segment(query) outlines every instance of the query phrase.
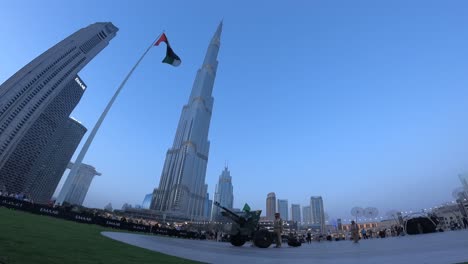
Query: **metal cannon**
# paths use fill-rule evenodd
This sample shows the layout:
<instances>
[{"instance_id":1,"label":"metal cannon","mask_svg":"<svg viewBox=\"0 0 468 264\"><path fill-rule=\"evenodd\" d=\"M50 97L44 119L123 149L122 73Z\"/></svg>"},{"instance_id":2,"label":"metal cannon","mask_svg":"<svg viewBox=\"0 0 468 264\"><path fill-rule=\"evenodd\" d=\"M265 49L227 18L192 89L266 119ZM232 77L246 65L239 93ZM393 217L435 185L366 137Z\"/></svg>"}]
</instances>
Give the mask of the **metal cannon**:
<instances>
[{"instance_id":1,"label":"metal cannon","mask_svg":"<svg viewBox=\"0 0 468 264\"><path fill-rule=\"evenodd\" d=\"M223 216L227 217L233 221L230 234L230 243L235 246L240 246L244 245L246 241L252 240L254 245L260 248L268 248L273 242L273 235L267 230L259 227L259 223L261 212L261 210L249 211L244 212L240 214L234 212L225 207L221 206L217 201L213 204L223 210L221 213Z\"/></svg>"}]
</instances>

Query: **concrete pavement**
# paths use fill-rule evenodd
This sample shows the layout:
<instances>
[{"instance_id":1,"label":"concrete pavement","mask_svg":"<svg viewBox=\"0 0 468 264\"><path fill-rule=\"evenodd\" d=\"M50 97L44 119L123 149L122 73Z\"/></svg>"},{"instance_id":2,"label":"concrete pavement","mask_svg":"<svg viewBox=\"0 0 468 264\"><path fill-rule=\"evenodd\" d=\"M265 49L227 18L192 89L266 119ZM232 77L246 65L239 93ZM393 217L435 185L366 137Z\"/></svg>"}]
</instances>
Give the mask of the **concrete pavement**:
<instances>
[{"instance_id":1,"label":"concrete pavement","mask_svg":"<svg viewBox=\"0 0 468 264\"><path fill-rule=\"evenodd\" d=\"M172 238L168 237L114 232L101 232L105 236L126 243L170 255L210 263L238 264L243 263L318 263L322 264L341 263L358 263L362 264L373 263L385 264L408 263L419 263L438 264L468 262L468 230L439 233L380 239L361 240L359 244L354 244L350 241L330 241L314 242L310 244L304 244L300 247L294 248L286 246L282 248L272 248L262 249L250 246L250 242L241 247L234 247L230 243Z\"/></svg>"}]
</instances>

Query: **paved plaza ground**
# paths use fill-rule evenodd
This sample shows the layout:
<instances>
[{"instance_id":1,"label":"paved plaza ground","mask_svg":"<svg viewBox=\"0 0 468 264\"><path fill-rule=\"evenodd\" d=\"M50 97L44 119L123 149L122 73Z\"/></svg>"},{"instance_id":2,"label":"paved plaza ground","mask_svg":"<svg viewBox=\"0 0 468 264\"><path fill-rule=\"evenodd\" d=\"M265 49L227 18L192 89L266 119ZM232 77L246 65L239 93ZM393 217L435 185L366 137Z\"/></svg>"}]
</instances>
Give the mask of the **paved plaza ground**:
<instances>
[{"instance_id":1,"label":"paved plaza ground","mask_svg":"<svg viewBox=\"0 0 468 264\"><path fill-rule=\"evenodd\" d=\"M104 236L140 247L183 258L210 263L240 264L257 263L358 263L378 263L382 264L389 263L455 263L468 262L468 230L439 233L380 239L361 240L357 245L349 241L330 241L314 242L310 244L304 244L300 247L294 248L286 246L279 248L272 247L265 249L252 247L247 243L242 247L235 247L228 243L172 238L159 236L112 232L101 232Z\"/></svg>"}]
</instances>

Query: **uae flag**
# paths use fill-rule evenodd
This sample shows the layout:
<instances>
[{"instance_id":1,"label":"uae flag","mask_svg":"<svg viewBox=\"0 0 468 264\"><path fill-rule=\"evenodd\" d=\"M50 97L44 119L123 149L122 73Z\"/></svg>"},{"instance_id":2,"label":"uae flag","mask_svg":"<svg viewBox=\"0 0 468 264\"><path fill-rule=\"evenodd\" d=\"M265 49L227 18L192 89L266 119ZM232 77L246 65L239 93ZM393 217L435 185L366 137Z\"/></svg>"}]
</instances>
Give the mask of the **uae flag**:
<instances>
[{"instance_id":1,"label":"uae flag","mask_svg":"<svg viewBox=\"0 0 468 264\"><path fill-rule=\"evenodd\" d=\"M156 40L155 46L158 46L161 42L165 42L167 46L166 55L162 62L165 63L169 64L176 67L177 65L178 67L181 63L181 59L176 55L172 49L166 36L164 32L157 41Z\"/></svg>"}]
</instances>

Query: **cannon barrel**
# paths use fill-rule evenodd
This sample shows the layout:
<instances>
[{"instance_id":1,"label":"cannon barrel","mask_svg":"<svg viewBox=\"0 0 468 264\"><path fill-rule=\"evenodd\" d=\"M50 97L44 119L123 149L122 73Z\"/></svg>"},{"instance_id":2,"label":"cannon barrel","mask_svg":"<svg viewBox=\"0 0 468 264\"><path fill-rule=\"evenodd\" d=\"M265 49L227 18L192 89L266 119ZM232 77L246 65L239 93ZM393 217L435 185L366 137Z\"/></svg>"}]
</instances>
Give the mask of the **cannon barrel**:
<instances>
[{"instance_id":1,"label":"cannon barrel","mask_svg":"<svg viewBox=\"0 0 468 264\"><path fill-rule=\"evenodd\" d=\"M238 224L242 225L243 224L245 223L245 219L239 215L235 213L227 208L221 205L219 202L215 201L214 204L216 206L224 210L225 214L222 214L228 217Z\"/></svg>"}]
</instances>

